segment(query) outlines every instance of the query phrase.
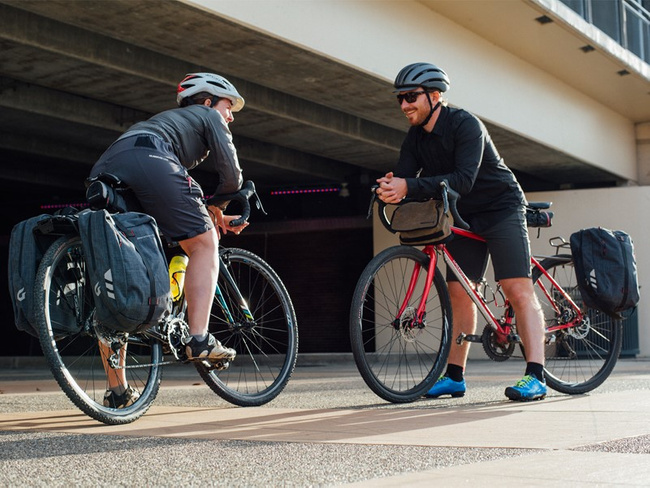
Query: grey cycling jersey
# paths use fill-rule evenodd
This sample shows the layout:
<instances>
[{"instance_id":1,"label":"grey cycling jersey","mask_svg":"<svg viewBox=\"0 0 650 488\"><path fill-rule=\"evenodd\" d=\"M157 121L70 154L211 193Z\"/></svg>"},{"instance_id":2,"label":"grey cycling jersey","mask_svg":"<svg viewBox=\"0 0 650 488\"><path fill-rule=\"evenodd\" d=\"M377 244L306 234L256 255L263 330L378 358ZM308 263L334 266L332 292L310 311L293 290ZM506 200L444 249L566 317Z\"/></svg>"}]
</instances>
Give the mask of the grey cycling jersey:
<instances>
[{"instance_id":1,"label":"grey cycling jersey","mask_svg":"<svg viewBox=\"0 0 650 488\"><path fill-rule=\"evenodd\" d=\"M189 170L204 162L219 175L219 183L214 193L230 193L238 190L242 183L242 174L237 155L232 139L232 135L225 120L217 110L203 105L191 105L187 107L168 110L155 115L145 121L139 122L130 127L120 139L139 133L151 133L159 136L171 145L173 151L182 165Z\"/></svg>"}]
</instances>

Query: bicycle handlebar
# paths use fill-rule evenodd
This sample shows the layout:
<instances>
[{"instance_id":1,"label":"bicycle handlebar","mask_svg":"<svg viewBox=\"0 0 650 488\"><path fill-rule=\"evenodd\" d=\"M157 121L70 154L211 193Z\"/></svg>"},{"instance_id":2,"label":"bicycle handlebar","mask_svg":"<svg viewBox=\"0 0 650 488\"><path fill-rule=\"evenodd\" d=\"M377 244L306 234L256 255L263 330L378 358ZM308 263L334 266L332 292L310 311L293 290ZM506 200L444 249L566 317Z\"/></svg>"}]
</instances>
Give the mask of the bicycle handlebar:
<instances>
[{"instance_id":1,"label":"bicycle handlebar","mask_svg":"<svg viewBox=\"0 0 650 488\"><path fill-rule=\"evenodd\" d=\"M215 194L206 201L207 204L217 206L225 202L236 201L242 205L242 216L233 220L228 224L232 227L236 227L242 224L248 220L251 212L250 199L254 197L256 206L265 216L267 213L263 207L259 196L256 191L253 181L247 180L243 185L241 189L235 192L224 194Z\"/></svg>"},{"instance_id":2,"label":"bicycle handlebar","mask_svg":"<svg viewBox=\"0 0 650 488\"><path fill-rule=\"evenodd\" d=\"M459 215L457 208L457 202L461 195L450 187L445 179L440 184L443 204L445 213L450 210L454 220L455 226L468 230L470 225ZM389 205L378 198L376 192L379 186L375 184L371 189L372 195L368 217L371 215L374 202L377 201L379 208L379 217L382 224L388 230L393 233L397 233L392 228L391 223L386 214L386 206ZM406 198L394 205L400 205L404 203L412 202L418 200Z\"/></svg>"}]
</instances>

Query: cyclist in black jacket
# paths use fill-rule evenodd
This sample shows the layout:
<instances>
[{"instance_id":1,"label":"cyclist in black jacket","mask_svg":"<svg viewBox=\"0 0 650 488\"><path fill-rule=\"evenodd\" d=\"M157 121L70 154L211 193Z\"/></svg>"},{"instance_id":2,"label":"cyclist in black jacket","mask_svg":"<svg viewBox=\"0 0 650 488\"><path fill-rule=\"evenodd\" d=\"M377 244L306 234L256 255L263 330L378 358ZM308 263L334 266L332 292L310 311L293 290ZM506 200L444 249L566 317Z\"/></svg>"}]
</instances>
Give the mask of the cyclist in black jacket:
<instances>
[{"instance_id":1,"label":"cyclist in black jacket","mask_svg":"<svg viewBox=\"0 0 650 488\"><path fill-rule=\"evenodd\" d=\"M186 76L178 85L177 96L178 108L165 111L132 126L110 146L93 167L91 176L106 172L116 175L133 190L145 212L153 216L167 239L178 242L189 257L184 291L188 306L188 319L190 334L186 344L186 352L190 360L208 360L233 359L236 351L222 346L208 331L208 322L218 275L218 240L217 225L224 233L229 231L237 234L249 224L229 228L229 222L239 216L225 216L222 208L204 205L202 188L189 176L188 171L200 164L210 164L219 176L219 183L214 193L230 193L242 188L242 174L228 124L234 120L233 113L244 107L244 99L230 82L221 76L210 73L194 73ZM109 389L104 400L105 405L119 408L130 405L137 394L126 383L123 377L117 380L109 372Z\"/></svg>"},{"instance_id":2,"label":"cyclist in black jacket","mask_svg":"<svg viewBox=\"0 0 650 488\"><path fill-rule=\"evenodd\" d=\"M396 170L377 180L380 186L378 194L386 203L397 203L406 197L417 199L440 198L439 185L443 179L462 196L458 203L458 211L475 232L486 238L486 243L456 236L447 246L468 277L477 283L484 275L491 256L496 277L514 308L517 318L518 331L526 351L527 361L525 376L515 386L506 388L505 394L509 399L524 401L545 398L546 386L543 372L544 356L544 336L543 315L533 287L530 263L530 249L525 216L525 197L514 175L504 163L483 123L475 116L461 109L448 107L441 95L450 87L449 77L443 70L429 63L414 63L403 68L397 76L394 85L400 107L411 127L402 145ZM470 343L458 345L453 340L445 373L425 396L436 398L446 394L456 397L464 396L466 389L464 374ZM452 306L454 339L461 333L474 334L477 326L477 309L453 274L448 271L447 278Z\"/></svg>"}]
</instances>

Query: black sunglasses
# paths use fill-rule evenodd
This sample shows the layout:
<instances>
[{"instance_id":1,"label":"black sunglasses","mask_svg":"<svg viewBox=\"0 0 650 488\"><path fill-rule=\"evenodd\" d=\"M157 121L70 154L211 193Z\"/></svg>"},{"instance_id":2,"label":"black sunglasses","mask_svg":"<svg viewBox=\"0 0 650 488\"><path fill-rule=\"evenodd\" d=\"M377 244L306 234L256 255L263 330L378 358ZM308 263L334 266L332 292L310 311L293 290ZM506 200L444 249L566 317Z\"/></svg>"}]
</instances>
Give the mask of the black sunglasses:
<instances>
[{"instance_id":1,"label":"black sunglasses","mask_svg":"<svg viewBox=\"0 0 650 488\"><path fill-rule=\"evenodd\" d=\"M409 92L404 94L400 94L396 95L398 103L400 106L405 99L407 103L414 103L421 94L429 93L426 91L417 91L415 92Z\"/></svg>"}]
</instances>

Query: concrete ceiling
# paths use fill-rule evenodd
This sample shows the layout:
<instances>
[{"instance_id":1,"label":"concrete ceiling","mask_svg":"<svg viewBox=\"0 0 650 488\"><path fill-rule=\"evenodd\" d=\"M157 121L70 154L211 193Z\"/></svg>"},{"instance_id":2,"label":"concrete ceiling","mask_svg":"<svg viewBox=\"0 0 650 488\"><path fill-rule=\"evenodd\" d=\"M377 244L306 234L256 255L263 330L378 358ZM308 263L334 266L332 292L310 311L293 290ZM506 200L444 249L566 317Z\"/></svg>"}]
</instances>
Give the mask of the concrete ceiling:
<instances>
[{"instance_id":1,"label":"concrete ceiling","mask_svg":"<svg viewBox=\"0 0 650 488\"><path fill-rule=\"evenodd\" d=\"M13 182L32 182L60 188L78 188L99 154L132 123L174 106L175 86L185 73L196 71L216 71L229 78L246 98L246 107L231 126L245 176L266 187L289 187L363 181L394 166L406 128L389 94L390 83L233 22L180 1L136 0L85 1L65 0L0 0L0 184L5 187ZM509 165L516 171L525 189L551 189L563 185L594 186L620 183L615 176L557 151L490 125L491 134ZM214 176L204 173L202 183Z\"/></svg>"}]
</instances>

